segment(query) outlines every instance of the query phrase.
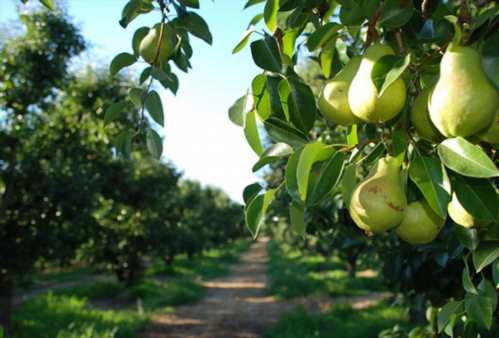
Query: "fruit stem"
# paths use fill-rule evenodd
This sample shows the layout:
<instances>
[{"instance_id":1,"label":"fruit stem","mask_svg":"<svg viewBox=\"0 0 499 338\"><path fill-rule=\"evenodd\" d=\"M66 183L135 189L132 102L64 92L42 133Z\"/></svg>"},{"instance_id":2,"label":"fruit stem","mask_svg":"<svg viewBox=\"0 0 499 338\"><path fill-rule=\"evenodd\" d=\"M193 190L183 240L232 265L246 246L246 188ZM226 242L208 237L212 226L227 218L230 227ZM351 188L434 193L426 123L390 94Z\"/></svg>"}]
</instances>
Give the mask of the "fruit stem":
<instances>
[{"instance_id":1,"label":"fruit stem","mask_svg":"<svg viewBox=\"0 0 499 338\"><path fill-rule=\"evenodd\" d=\"M377 40L379 39L379 35L376 29L376 24L383 11L384 5L384 0L381 0L379 5L374 14L370 19L368 23L368 27L366 41L364 45L367 48L372 42Z\"/></svg>"}]
</instances>

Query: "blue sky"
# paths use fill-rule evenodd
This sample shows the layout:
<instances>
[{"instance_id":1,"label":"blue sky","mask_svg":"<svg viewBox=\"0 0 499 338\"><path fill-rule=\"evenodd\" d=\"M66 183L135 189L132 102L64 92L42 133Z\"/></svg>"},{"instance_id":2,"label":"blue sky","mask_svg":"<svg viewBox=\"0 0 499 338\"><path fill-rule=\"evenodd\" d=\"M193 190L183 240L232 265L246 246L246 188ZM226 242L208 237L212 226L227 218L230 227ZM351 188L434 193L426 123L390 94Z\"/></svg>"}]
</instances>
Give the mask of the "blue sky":
<instances>
[{"instance_id":1,"label":"blue sky","mask_svg":"<svg viewBox=\"0 0 499 338\"><path fill-rule=\"evenodd\" d=\"M231 123L227 117L227 109L239 97L244 94L253 77L260 71L253 65L248 48L235 55L230 54L233 46L238 42L250 19L259 11L258 7L243 11L245 0L201 0L201 8L199 12L207 22L214 38L212 47L197 39L192 39L194 55L191 61L193 68L188 74L177 72L180 80L180 88L176 97L161 89L166 119L164 133L164 157L172 162L189 178L196 179L203 183L220 187L236 200L240 201L243 188L256 179L251 172L251 166L258 159L246 143L242 130ZM118 23L125 0L66 0L68 12L91 45L89 52L82 59L97 66L107 66L114 55L123 51L131 51L131 38L136 28L146 25L151 26L159 20L159 13L151 13L133 22L126 30L121 28ZM15 4L19 0L0 0L0 23L3 24L16 18Z\"/></svg>"}]
</instances>

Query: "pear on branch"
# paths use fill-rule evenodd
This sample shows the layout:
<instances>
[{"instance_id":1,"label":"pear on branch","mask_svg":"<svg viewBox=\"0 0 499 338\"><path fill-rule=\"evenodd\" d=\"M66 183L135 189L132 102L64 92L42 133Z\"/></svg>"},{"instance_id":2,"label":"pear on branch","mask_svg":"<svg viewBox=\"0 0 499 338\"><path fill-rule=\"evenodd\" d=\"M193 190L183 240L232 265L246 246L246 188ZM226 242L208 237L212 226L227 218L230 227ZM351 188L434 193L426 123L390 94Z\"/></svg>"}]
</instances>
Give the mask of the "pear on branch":
<instances>
[{"instance_id":1,"label":"pear on branch","mask_svg":"<svg viewBox=\"0 0 499 338\"><path fill-rule=\"evenodd\" d=\"M139 47L139 53L145 61L151 64L157 63L162 64L166 62L176 51L179 43L179 39L171 25L159 23L150 29L146 36L141 40ZM163 25L163 33L161 34L161 28ZM161 37L161 44L159 44L160 35ZM158 51L159 46L159 54L157 57Z\"/></svg>"},{"instance_id":2,"label":"pear on branch","mask_svg":"<svg viewBox=\"0 0 499 338\"><path fill-rule=\"evenodd\" d=\"M367 49L365 54L362 59L359 69L351 83L348 94L348 100L353 114L364 121L378 123L385 122L391 119L401 112L406 100L406 86L403 80L399 78L389 85L380 97L376 87L371 77L372 70L378 60L384 56L394 54L393 48L380 43L376 43Z\"/></svg>"},{"instance_id":3,"label":"pear on branch","mask_svg":"<svg viewBox=\"0 0 499 338\"><path fill-rule=\"evenodd\" d=\"M406 209L404 217L400 225L395 230L399 237L403 240L413 245L418 244L425 244L434 240L437 236L445 221L437 215L425 201L416 201L409 204Z\"/></svg>"},{"instance_id":4,"label":"pear on branch","mask_svg":"<svg viewBox=\"0 0 499 338\"><path fill-rule=\"evenodd\" d=\"M492 123L499 105L499 95L487 77L482 67L480 54L471 47L450 44L443 57L440 64L440 77L430 97L428 106L431 120L438 130L446 137L469 137L485 129Z\"/></svg>"},{"instance_id":5,"label":"pear on branch","mask_svg":"<svg viewBox=\"0 0 499 338\"><path fill-rule=\"evenodd\" d=\"M419 136L428 140L435 142L440 142L443 138L443 137L438 130L431 121L428 110L428 99L431 92L431 88L427 88L418 95L414 101L413 106L411 110L410 117L411 122Z\"/></svg>"},{"instance_id":6,"label":"pear on branch","mask_svg":"<svg viewBox=\"0 0 499 338\"><path fill-rule=\"evenodd\" d=\"M391 156L388 156L379 160L371 175L355 189L352 195L349 208L351 216L357 226L368 232L381 233L390 229L394 228L400 224L403 218L407 203L405 192L402 184L401 169L401 165L399 161Z\"/></svg>"}]
</instances>

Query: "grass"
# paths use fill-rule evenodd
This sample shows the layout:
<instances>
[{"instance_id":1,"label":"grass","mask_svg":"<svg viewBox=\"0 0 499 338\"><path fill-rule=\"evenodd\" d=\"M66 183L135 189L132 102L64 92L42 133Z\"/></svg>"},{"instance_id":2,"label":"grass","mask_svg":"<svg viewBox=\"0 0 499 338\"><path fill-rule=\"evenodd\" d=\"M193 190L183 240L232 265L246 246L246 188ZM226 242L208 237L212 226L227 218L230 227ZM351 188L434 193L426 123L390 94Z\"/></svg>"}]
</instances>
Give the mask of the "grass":
<instances>
[{"instance_id":1,"label":"grass","mask_svg":"<svg viewBox=\"0 0 499 338\"><path fill-rule=\"evenodd\" d=\"M272 330L267 333L266 338L334 338L338 337L347 338L377 338L380 331L398 324L403 325L408 325L407 310L401 307L395 306L391 306L385 303L381 303L377 305L363 310L355 310L348 306L335 306L328 313L322 314L309 314L304 308L299 308L283 316Z\"/></svg>"},{"instance_id":2,"label":"grass","mask_svg":"<svg viewBox=\"0 0 499 338\"><path fill-rule=\"evenodd\" d=\"M25 302L16 308L13 316L14 330L14 338L121 338L136 337L139 331L144 328L153 313L157 311L172 312L172 306L195 302L204 297L205 291L200 281L223 276L229 271L229 264L237 262L239 255L249 247L250 242L246 240L239 240L218 249L213 249L191 259L183 256L178 257L170 267L165 268L158 259L153 262L146 272L146 278L139 284L128 289L116 281L98 281L55 290L47 294L37 296ZM69 271L62 271L60 278L55 272L49 277L53 280L76 281L85 274L75 273L75 279L67 278Z\"/></svg>"},{"instance_id":3,"label":"grass","mask_svg":"<svg viewBox=\"0 0 499 338\"><path fill-rule=\"evenodd\" d=\"M88 276L94 272L94 270L88 267L82 266L72 266L63 268L53 267L49 268L45 271L41 271L35 274L31 280L36 285L40 285L55 284L73 281L79 279L79 278Z\"/></svg>"},{"instance_id":4,"label":"grass","mask_svg":"<svg viewBox=\"0 0 499 338\"><path fill-rule=\"evenodd\" d=\"M292 249L284 245L280 246L274 242L270 242L269 247L270 265L269 263L270 287L270 292L278 297L282 299L286 299L317 294L326 294L332 296L340 295L345 296L359 296L366 295L374 291L382 291L384 288L378 276L349 278L345 265L336 257L325 259L319 255L307 254L305 258L300 251Z\"/></svg>"}]
</instances>

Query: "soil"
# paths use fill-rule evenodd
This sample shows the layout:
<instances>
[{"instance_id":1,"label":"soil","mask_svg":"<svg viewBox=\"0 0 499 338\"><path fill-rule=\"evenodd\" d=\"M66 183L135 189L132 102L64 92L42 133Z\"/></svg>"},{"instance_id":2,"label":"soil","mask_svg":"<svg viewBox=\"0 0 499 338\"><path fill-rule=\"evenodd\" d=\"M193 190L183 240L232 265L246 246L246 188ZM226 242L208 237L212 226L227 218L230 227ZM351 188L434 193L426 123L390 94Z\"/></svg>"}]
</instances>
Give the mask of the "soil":
<instances>
[{"instance_id":1,"label":"soil","mask_svg":"<svg viewBox=\"0 0 499 338\"><path fill-rule=\"evenodd\" d=\"M300 305L313 312L321 312L329 310L332 303L349 303L355 308L360 309L372 305L381 300L388 297L389 293L381 292L362 297L320 298L306 298L287 301L279 300L267 294L268 288L266 238L252 244L249 251L243 254L239 262L231 267L230 273L225 277L203 282L203 286L207 288L207 296L198 303L176 307L174 314L160 314L153 318L153 322L143 334L143 338L254 338L263 337L264 332L279 319L281 315Z\"/></svg>"}]
</instances>

